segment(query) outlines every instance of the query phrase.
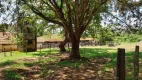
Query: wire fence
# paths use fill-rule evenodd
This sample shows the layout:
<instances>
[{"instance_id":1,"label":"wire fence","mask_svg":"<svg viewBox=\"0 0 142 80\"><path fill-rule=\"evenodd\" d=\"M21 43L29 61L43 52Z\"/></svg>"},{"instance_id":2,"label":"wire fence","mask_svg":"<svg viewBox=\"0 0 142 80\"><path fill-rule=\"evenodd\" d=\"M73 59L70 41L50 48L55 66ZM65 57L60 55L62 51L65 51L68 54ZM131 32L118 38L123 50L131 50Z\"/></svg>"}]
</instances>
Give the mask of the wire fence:
<instances>
[{"instance_id":1,"label":"wire fence","mask_svg":"<svg viewBox=\"0 0 142 80\"><path fill-rule=\"evenodd\" d=\"M104 44L99 41L89 40L83 40L81 41L80 42L80 47L95 46L100 46L102 45L115 46L120 44L118 42L114 42L110 41L106 42L106 44ZM13 56L12 53L13 51L17 51L17 47L14 45L9 45L11 44L7 45L9 44L5 45L1 45L0 52L0 56L4 56L5 57L9 56ZM51 52L51 49L58 48L59 48L59 46L60 42L56 41L57 42L42 42L37 44L37 50L38 48L41 53L41 49L44 49L49 48ZM66 48L68 48L69 49L72 45L70 42L66 44L65 47Z\"/></svg>"}]
</instances>

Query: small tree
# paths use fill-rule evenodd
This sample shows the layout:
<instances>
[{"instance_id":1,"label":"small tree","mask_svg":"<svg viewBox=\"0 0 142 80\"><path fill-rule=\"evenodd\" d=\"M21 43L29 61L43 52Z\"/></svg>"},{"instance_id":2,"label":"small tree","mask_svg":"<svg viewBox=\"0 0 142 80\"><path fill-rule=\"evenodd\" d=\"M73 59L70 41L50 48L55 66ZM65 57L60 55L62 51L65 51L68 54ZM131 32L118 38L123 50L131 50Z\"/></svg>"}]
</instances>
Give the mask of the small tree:
<instances>
[{"instance_id":1,"label":"small tree","mask_svg":"<svg viewBox=\"0 0 142 80\"><path fill-rule=\"evenodd\" d=\"M18 17L17 33L17 41L18 49L19 51L30 52L38 50L37 49L37 42L36 29L35 25L32 24L35 24L35 20L32 19L32 18L24 16L25 15L21 15L21 17Z\"/></svg>"},{"instance_id":2,"label":"small tree","mask_svg":"<svg viewBox=\"0 0 142 80\"><path fill-rule=\"evenodd\" d=\"M112 33L111 29L107 28L101 28L100 32L99 36L100 34L99 40L100 38L100 43L101 41L102 45L106 44L107 41L113 41L115 37L113 31Z\"/></svg>"}]
</instances>

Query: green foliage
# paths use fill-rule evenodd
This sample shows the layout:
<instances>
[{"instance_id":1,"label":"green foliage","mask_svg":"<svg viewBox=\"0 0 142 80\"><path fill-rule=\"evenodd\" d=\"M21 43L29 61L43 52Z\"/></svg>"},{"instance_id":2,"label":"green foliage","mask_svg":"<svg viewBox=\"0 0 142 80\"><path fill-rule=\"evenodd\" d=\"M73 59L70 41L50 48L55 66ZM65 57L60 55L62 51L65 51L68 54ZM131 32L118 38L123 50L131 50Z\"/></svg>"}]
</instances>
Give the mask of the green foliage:
<instances>
[{"instance_id":1,"label":"green foliage","mask_svg":"<svg viewBox=\"0 0 142 80\"><path fill-rule=\"evenodd\" d=\"M114 41L114 36L115 38L113 31L112 33L111 29L107 28L101 28L100 33L100 38L99 36L100 43L101 41L104 45L106 42L107 41Z\"/></svg>"},{"instance_id":2,"label":"green foliage","mask_svg":"<svg viewBox=\"0 0 142 80\"><path fill-rule=\"evenodd\" d=\"M115 39L121 42L137 42L142 40L142 36L137 34L130 34L124 33L126 34L123 34L119 36L118 35Z\"/></svg>"},{"instance_id":3,"label":"green foliage","mask_svg":"<svg viewBox=\"0 0 142 80\"><path fill-rule=\"evenodd\" d=\"M8 28L9 27L8 24L0 24L0 32L5 32Z\"/></svg>"},{"instance_id":4,"label":"green foliage","mask_svg":"<svg viewBox=\"0 0 142 80\"><path fill-rule=\"evenodd\" d=\"M107 27L102 27L96 24L91 24L94 25L94 26L88 28L88 31L87 29L83 36L84 38L87 37L91 37L95 39L96 41L96 39L101 41L102 44L106 44L106 42L110 41L125 42L137 42L142 40L141 31L142 30L138 30L135 32L128 33L128 31L126 30L123 31Z\"/></svg>"},{"instance_id":5,"label":"green foliage","mask_svg":"<svg viewBox=\"0 0 142 80\"><path fill-rule=\"evenodd\" d=\"M34 25L36 28L36 32L37 36L42 36L48 33L45 32L47 31L45 31L48 25L47 22L42 20L43 19L39 19L39 21L38 19L36 23L34 23Z\"/></svg>"},{"instance_id":6,"label":"green foliage","mask_svg":"<svg viewBox=\"0 0 142 80\"><path fill-rule=\"evenodd\" d=\"M11 38L13 39L11 40L15 42L16 40L17 44L21 44L23 41L23 34L21 33L20 32L16 38Z\"/></svg>"},{"instance_id":7,"label":"green foliage","mask_svg":"<svg viewBox=\"0 0 142 80\"><path fill-rule=\"evenodd\" d=\"M98 38L98 35L97 34L101 31L99 30L102 26L101 25L101 16L102 15L98 14L97 15L93 17L93 19L89 25L89 26L85 32L83 33L82 37L85 38L90 37L94 39ZM106 7L105 6L105 8L106 8Z\"/></svg>"}]
</instances>

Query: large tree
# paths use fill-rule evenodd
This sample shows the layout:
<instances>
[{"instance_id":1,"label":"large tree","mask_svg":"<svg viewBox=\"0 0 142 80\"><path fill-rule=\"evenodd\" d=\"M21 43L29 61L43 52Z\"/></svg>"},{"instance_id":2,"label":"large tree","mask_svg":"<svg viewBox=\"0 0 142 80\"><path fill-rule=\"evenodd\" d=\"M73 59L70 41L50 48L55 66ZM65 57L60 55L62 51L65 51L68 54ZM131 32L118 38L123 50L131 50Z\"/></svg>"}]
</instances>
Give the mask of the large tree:
<instances>
[{"instance_id":1,"label":"large tree","mask_svg":"<svg viewBox=\"0 0 142 80\"><path fill-rule=\"evenodd\" d=\"M69 41L72 43L72 48L70 58L73 59L80 59L79 45L81 36L83 33L87 28L93 17L94 16L100 13L102 9L105 5L104 4L109 0L59 0L36 0L32 1L27 0L23 0L23 3L27 5L33 12L43 18L47 21L62 26L65 32L65 39L63 43L64 44Z\"/></svg>"},{"instance_id":2,"label":"large tree","mask_svg":"<svg viewBox=\"0 0 142 80\"><path fill-rule=\"evenodd\" d=\"M140 0L137 2L134 1L136 0L16 0L18 5L21 4L20 6L17 7L21 8L21 5L23 6L23 4L34 12L34 13L42 18L47 21L51 23L57 24L63 27L63 28L65 32L65 39L60 46L61 49L64 50L64 48L62 45L69 41L72 43L72 51L70 57L71 58L80 58L79 47L80 38L83 33L87 28L93 17L94 16L98 15L102 10L106 9L106 6L112 5L111 9L108 10L113 10L117 8L114 8L117 6L118 8L117 9L120 10L123 12L121 13L128 12L128 10L129 10L133 12L134 14L138 13L141 15L141 0ZM108 1L112 1L113 4L109 4L105 5ZM137 17L141 19L141 16L140 16ZM122 22L123 22L120 18L119 20ZM139 8L135 6L140 6ZM111 20L113 19L109 17ZM116 4L116 6L115 6L113 5ZM132 11L136 11L137 12L134 12ZM3 9L0 10L3 11ZM26 9L25 12L27 11ZM1 0L3 1L5 0ZM129 7L128 5L129 3ZM115 17L114 15L113 17ZM139 23L138 21L137 23ZM129 8L130 6L130 9Z\"/></svg>"}]
</instances>

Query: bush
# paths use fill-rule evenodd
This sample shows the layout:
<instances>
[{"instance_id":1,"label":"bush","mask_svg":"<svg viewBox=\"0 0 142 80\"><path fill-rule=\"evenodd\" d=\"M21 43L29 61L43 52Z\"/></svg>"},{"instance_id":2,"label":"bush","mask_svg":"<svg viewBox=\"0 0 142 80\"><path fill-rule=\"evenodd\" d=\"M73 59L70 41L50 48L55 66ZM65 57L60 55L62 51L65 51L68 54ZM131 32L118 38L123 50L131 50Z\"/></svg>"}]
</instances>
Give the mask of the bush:
<instances>
[{"instance_id":1,"label":"bush","mask_svg":"<svg viewBox=\"0 0 142 80\"><path fill-rule=\"evenodd\" d=\"M117 40L121 42L137 42L142 40L142 36L141 35L133 34L123 34L125 35L117 36L116 39Z\"/></svg>"}]
</instances>

